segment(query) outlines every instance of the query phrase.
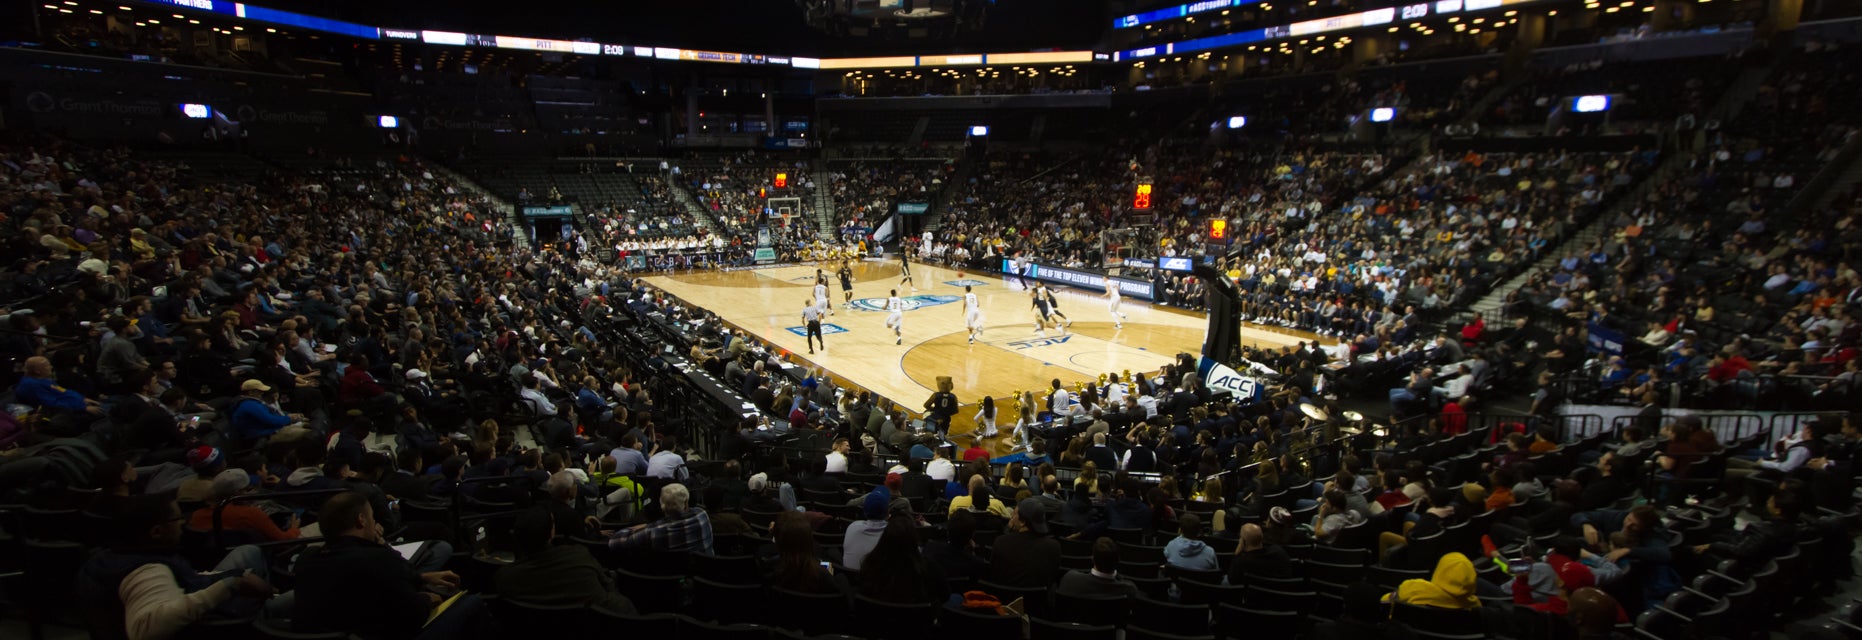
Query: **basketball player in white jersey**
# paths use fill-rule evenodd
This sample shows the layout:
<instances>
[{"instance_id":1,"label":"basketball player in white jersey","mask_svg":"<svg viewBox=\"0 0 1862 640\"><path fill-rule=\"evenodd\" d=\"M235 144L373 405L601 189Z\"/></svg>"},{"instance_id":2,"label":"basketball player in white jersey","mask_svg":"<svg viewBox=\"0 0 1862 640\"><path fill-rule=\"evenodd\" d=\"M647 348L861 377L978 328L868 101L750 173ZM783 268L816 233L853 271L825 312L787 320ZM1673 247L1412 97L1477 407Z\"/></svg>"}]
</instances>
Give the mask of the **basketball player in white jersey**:
<instances>
[{"instance_id":1,"label":"basketball player in white jersey","mask_svg":"<svg viewBox=\"0 0 1862 640\"><path fill-rule=\"evenodd\" d=\"M902 344L902 313L903 309L902 302L899 298L897 290L892 289L886 304L886 308L889 313L886 320L886 326L895 332L895 345Z\"/></svg>"},{"instance_id":2,"label":"basketball player in white jersey","mask_svg":"<svg viewBox=\"0 0 1862 640\"><path fill-rule=\"evenodd\" d=\"M983 319L977 295L973 293L972 286L966 286L964 298L965 322L969 332L968 342L973 345L983 326Z\"/></svg>"},{"instance_id":3,"label":"basketball player in white jersey","mask_svg":"<svg viewBox=\"0 0 1862 640\"><path fill-rule=\"evenodd\" d=\"M813 289L816 305L820 310L822 314L830 316L835 315L828 297L827 277L823 275L818 275Z\"/></svg>"},{"instance_id":4,"label":"basketball player in white jersey","mask_svg":"<svg viewBox=\"0 0 1862 640\"><path fill-rule=\"evenodd\" d=\"M1117 282L1107 278L1107 306L1108 310L1115 322L1115 329L1122 329L1122 320L1127 318L1126 314L1122 313L1120 309L1122 296L1119 288Z\"/></svg>"}]
</instances>

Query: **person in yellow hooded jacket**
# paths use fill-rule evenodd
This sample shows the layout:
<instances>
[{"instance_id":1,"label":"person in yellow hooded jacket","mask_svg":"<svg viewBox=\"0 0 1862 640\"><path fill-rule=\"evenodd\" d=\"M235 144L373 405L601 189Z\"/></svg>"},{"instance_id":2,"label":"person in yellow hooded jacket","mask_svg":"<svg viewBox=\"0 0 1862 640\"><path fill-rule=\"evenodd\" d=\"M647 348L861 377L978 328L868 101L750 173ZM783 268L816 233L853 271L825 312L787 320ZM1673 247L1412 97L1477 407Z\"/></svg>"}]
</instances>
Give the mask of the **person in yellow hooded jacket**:
<instances>
[{"instance_id":1,"label":"person in yellow hooded jacket","mask_svg":"<svg viewBox=\"0 0 1862 640\"><path fill-rule=\"evenodd\" d=\"M1449 553L1440 558L1431 579L1412 579L1404 581L1392 595L1386 597L1387 601L1449 609L1469 609L1481 606L1476 591L1476 572L1470 560L1462 553Z\"/></svg>"}]
</instances>

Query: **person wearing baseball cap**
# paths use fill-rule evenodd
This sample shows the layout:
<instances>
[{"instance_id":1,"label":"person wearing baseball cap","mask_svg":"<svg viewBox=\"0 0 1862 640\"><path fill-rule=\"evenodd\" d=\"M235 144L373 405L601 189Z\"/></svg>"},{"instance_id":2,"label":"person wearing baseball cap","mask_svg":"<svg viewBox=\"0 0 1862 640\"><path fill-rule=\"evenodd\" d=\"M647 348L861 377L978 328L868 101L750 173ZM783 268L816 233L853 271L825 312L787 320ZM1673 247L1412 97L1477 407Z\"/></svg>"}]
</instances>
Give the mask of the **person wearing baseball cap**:
<instances>
[{"instance_id":1,"label":"person wearing baseball cap","mask_svg":"<svg viewBox=\"0 0 1862 640\"><path fill-rule=\"evenodd\" d=\"M1558 553L1547 554L1545 562L1535 564L1532 574L1536 577L1541 567L1547 567L1553 580L1555 592L1542 602L1533 602L1533 589L1527 576L1521 576L1514 581L1514 603L1536 611L1561 615L1567 614L1570 608L1571 595L1578 590L1597 586L1595 575L1589 567L1579 561ZM1619 607L1616 614L1618 624L1629 622L1627 614Z\"/></svg>"},{"instance_id":2,"label":"person wearing baseball cap","mask_svg":"<svg viewBox=\"0 0 1862 640\"><path fill-rule=\"evenodd\" d=\"M184 458L188 466L195 472L195 476L185 479L178 485L176 499L183 503L201 503L211 497L213 480L227 466L223 454L219 449L209 446L199 446L186 451Z\"/></svg>"},{"instance_id":3,"label":"person wearing baseball cap","mask_svg":"<svg viewBox=\"0 0 1862 640\"><path fill-rule=\"evenodd\" d=\"M1052 584L1060 574L1061 549L1058 541L1047 535L1046 511L1039 502L1032 499L1024 499L1012 510L1006 532L995 541L991 563L992 581L1014 587L1045 587Z\"/></svg>"},{"instance_id":4,"label":"person wearing baseball cap","mask_svg":"<svg viewBox=\"0 0 1862 640\"><path fill-rule=\"evenodd\" d=\"M302 425L303 417L298 415L285 415L266 401L266 397L274 388L257 379L249 379L240 384L241 395L232 413L231 426L240 449L255 447L262 439L294 440L309 433L308 429Z\"/></svg>"},{"instance_id":5,"label":"person wearing baseball cap","mask_svg":"<svg viewBox=\"0 0 1862 640\"><path fill-rule=\"evenodd\" d=\"M188 528L197 531L213 531L215 527L215 509L219 510L219 529L223 531L238 531L256 535L268 541L296 539L300 534L298 515L289 515L284 527L280 528L265 511L251 501L233 501L239 496L251 493L255 490L249 474L244 469L226 468L215 475L210 484L210 496L205 505L190 515Z\"/></svg>"},{"instance_id":6,"label":"person wearing baseball cap","mask_svg":"<svg viewBox=\"0 0 1862 640\"><path fill-rule=\"evenodd\" d=\"M863 519L849 524L843 536L843 566L852 570L858 570L864 559L877 544L887 525L887 517L891 509L891 492L883 486L875 487L860 502Z\"/></svg>"}]
</instances>

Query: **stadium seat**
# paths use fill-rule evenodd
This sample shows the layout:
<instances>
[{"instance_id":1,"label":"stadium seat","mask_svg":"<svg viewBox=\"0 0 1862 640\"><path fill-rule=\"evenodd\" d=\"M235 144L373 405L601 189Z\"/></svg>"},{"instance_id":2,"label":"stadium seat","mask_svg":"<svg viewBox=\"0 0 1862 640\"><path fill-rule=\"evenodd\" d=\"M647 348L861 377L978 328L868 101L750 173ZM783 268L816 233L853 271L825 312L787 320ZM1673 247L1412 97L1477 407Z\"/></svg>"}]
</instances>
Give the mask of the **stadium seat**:
<instances>
[{"instance_id":1,"label":"stadium seat","mask_svg":"<svg viewBox=\"0 0 1862 640\"><path fill-rule=\"evenodd\" d=\"M722 640L752 640L767 639L771 637L771 628L755 624L716 624L683 616L676 616L677 627L680 638L700 638ZM611 628L597 632L597 636L605 634L621 634L632 635L635 631L630 628Z\"/></svg>"},{"instance_id":2,"label":"stadium seat","mask_svg":"<svg viewBox=\"0 0 1862 640\"><path fill-rule=\"evenodd\" d=\"M1366 568L1365 580L1382 588L1393 591L1404 581L1411 579L1430 579L1432 571L1422 570L1412 570L1393 568L1374 564Z\"/></svg>"},{"instance_id":3,"label":"stadium seat","mask_svg":"<svg viewBox=\"0 0 1862 640\"><path fill-rule=\"evenodd\" d=\"M700 553L692 553L690 557L689 575L727 584L749 584L758 583L761 579L758 570L755 557L751 555L737 555L729 556Z\"/></svg>"},{"instance_id":4,"label":"stadium seat","mask_svg":"<svg viewBox=\"0 0 1862 640\"><path fill-rule=\"evenodd\" d=\"M581 634L588 625L584 614L588 607L577 605L542 606L528 604L494 596L482 596L492 616L501 624L530 633L566 636Z\"/></svg>"},{"instance_id":5,"label":"stadium seat","mask_svg":"<svg viewBox=\"0 0 1862 640\"><path fill-rule=\"evenodd\" d=\"M1342 592L1345 586L1361 581L1366 573L1362 564L1336 564L1315 559L1305 563L1305 576L1315 589L1338 592Z\"/></svg>"},{"instance_id":6,"label":"stadium seat","mask_svg":"<svg viewBox=\"0 0 1862 640\"><path fill-rule=\"evenodd\" d=\"M681 621L691 619L670 613L624 615L590 607L587 614L590 619L590 629L597 634L611 634L624 629L629 635L639 634L645 637L675 637L682 625Z\"/></svg>"},{"instance_id":7,"label":"stadium seat","mask_svg":"<svg viewBox=\"0 0 1862 640\"><path fill-rule=\"evenodd\" d=\"M1178 604L1142 595L1131 600L1131 606L1126 629L1128 638L1141 623L1149 632L1194 636L1206 635L1209 630L1210 607L1206 605Z\"/></svg>"},{"instance_id":8,"label":"stadium seat","mask_svg":"<svg viewBox=\"0 0 1862 640\"><path fill-rule=\"evenodd\" d=\"M852 629L859 630L861 634L874 640L923 640L930 637L938 612L938 605L930 603L918 605L905 605L882 602L863 595L855 595L852 601Z\"/></svg>"},{"instance_id":9,"label":"stadium seat","mask_svg":"<svg viewBox=\"0 0 1862 640\"><path fill-rule=\"evenodd\" d=\"M1030 617L1029 622L1029 640L1115 640L1117 636L1117 629L1109 625L1095 626L1061 622L1054 622L1038 618Z\"/></svg>"},{"instance_id":10,"label":"stadium seat","mask_svg":"<svg viewBox=\"0 0 1862 640\"><path fill-rule=\"evenodd\" d=\"M1245 586L1243 598L1248 608L1263 611L1281 611L1294 612L1303 615L1309 612L1316 594L1312 591L1286 591L1252 584Z\"/></svg>"},{"instance_id":11,"label":"stadium seat","mask_svg":"<svg viewBox=\"0 0 1862 640\"><path fill-rule=\"evenodd\" d=\"M1019 637L1024 629L1021 617L946 607L940 610L938 617L938 624L941 635L951 638L996 638Z\"/></svg>"},{"instance_id":12,"label":"stadium seat","mask_svg":"<svg viewBox=\"0 0 1862 640\"><path fill-rule=\"evenodd\" d=\"M1071 622L1092 626L1107 625L1117 627L1123 625L1131 606L1131 598L1123 597L1083 597L1068 595L1056 591L1050 595L1051 607L1047 617L1056 622Z\"/></svg>"},{"instance_id":13,"label":"stadium seat","mask_svg":"<svg viewBox=\"0 0 1862 640\"><path fill-rule=\"evenodd\" d=\"M1235 639L1258 638L1294 638L1303 634L1305 626L1305 616L1293 611L1265 611L1221 603L1214 608L1215 620L1214 629L1218 637Z\"/></svg>"},{"instance_id":14,"label":"stadium seat","mask_svg":"<svg viewBox=\"0 0 1862 640\"><path fill-rule=\"evenodd\" d=\"M1023 601L1022 611L1028 615L1045 615L1049 609L1048 589L1044 587L1012 587L987 580L979 580L976 585L977 589L995 596L1006 605L1018 599Z\"/></svg>"},{"instance_id":15,"label":"stadium seat","mask_svg":"<svg viewBox=\"0 0 1862 640\"><path fill-rule=\"evenodd\" d=\"M350 640L354 638L348 634L339 632L319 633L300 633L289 631L290 620L278 620L262 619L253 623L252 628L259 638L266 640Z\"/></svg>"},{"instance_id":16,"label":"stadium seat","mask_svg":"<svg viewBox=\"0 0 1862 640\"><path fill-rule=\"evenodd\" d=\"M1413 629L1445 634L1483 634L1482 623L1478 613L1472 610L1452 609L1413 605L1393 602L1391 620L1408 624Z\"/></svg>"},{"instance_id":17,"label":"stadium seat","mask_svg":"<svg viewBox=\"0 0 1862 640\"><path fill-rule=\"evenodd\" d=\"M691 581L692 591L692 616L697 619L715 621L728 624L761 622L765 615L762 606L765 595L765 588L759 583L754 582L745 584L721 582L702 577L693 577Z\"/></svg>"},{"instance_id":18,"label":"stadium seat","mask_svg":"<svg viewBox=\"0 0 1862 640\"><path fill-rule=\"evenodd\" d=\"M677 613L682 607L681 585L682 576L660 576L639 574L625 569L616 569L614 573L617 589L635 605L636 609L644 613Z\"/></svg>"},{"instance_id":19,"label":"stadium seat","mask_svg":"<svg viewBox=\"0 0 1862 640\"><path fill-rule=\"evenodd\" d=\"M1151 630L1135 623L1126 627L1123 640L1213 640L1214 636L1207 633L1193 635L1173 634Z\"/></svg>"},{"instance_id":20,"label":"stadium seat","mask_svg":"<svg viewBox=\"0 0 1862 640\"><path fill-rule=\"evenodd\" d=\"M1227 585L1204 583L1193 581L1185 581L1177 584L1181 594L1181 601L1185 604L1210 606L1223 603L1239 605L1244 602L1245 585Z\"/></svg>"},{"instance_id":21,"label":"stadium seat","mask_svg":"<svg viewBox=\"0 0 1862 640\"><path fill-rule=\"evenodd\" d=\"M1165 565L1164 572L1167 577L1180 582L1185 581L1192 581L1213 584L1221 583L1226 578L1226 574L1219 570L1200 570L1186 569L1172 565Z\"/></svg>"},{"instance_id":22,"label":"stadium seat","mask_svg":"<svg viewBox=\"0 0 1862 640\"><path fill-rule=\"evenodd\" d=\"M778 626L795 629L811 634L838 633L846 630L849 619L848 599L839 594L809 594L779 588L770 590L769 611L782 613L769 621Z\"/></svg>"}]
</instances>

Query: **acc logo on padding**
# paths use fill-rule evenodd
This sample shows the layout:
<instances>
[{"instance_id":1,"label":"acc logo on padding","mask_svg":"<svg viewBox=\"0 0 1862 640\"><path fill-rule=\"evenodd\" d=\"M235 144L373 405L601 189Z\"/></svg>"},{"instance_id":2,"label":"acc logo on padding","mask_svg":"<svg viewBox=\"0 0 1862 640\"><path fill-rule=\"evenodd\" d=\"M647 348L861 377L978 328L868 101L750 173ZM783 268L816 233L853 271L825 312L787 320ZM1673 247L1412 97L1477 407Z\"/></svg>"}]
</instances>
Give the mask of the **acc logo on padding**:
<instances>
[{"instance_id":1,"label":"acc logo on padding","mask_svg":"<svg viewBox=\"0 0 1862 640\"><path fill-rule=\"evenodd\" d=\"M915 295L901 298L902 309L907 311L925 307L954 303L962 299L956 296L932 295ZM852 307L857 310L872 311L886 311L887 298L863 298L852 301Z\"/></svg>"}]
</instances>

